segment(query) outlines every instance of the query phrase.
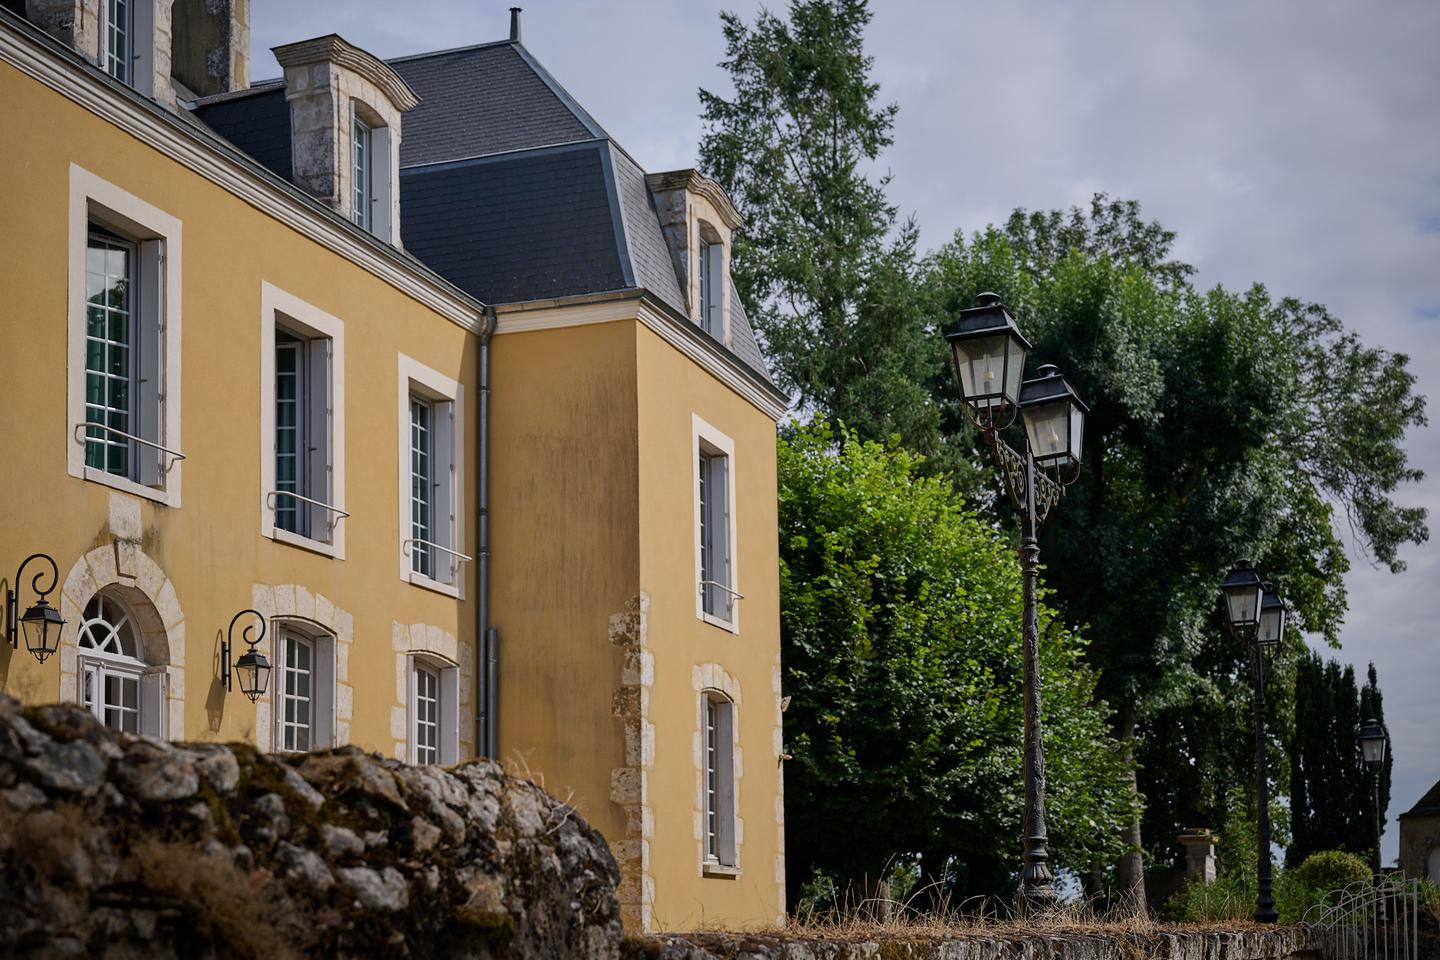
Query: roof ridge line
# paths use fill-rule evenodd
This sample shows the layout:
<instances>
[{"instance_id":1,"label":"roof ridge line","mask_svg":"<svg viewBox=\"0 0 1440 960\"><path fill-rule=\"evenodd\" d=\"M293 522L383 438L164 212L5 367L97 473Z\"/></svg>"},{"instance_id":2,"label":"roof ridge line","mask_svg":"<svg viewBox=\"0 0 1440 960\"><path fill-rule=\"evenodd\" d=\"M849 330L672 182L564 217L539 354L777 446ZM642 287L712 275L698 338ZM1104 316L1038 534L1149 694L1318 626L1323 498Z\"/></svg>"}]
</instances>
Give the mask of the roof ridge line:
<instances>
[{"instance_id":1,"label":"roof ridge line","mask_svg":"<svg viewBox=\"0 0 1440 960\"><path fill-rule=\"evenodd\" d=\"M609 142L608 138L594 137L581 140L569 141L559 141L555 143L517 148L493 153L403 165L399 169L402 174L409 171L484 162L507 159L529 153L559 152L563 150L597 145Z\"/></svg>"},{"instance_id":2,"label":"roof ridge line","mask_svg":"<svg viewBox=\"0 0 1440 960\"><path fill-rule=\"evenodd\" d=\"M425 52L409 54L391 58L384 58L384 62L388 63L405 62L421 59L515 44L517 42L507 39L492 41Z\"/></svg>"}]
</instances>

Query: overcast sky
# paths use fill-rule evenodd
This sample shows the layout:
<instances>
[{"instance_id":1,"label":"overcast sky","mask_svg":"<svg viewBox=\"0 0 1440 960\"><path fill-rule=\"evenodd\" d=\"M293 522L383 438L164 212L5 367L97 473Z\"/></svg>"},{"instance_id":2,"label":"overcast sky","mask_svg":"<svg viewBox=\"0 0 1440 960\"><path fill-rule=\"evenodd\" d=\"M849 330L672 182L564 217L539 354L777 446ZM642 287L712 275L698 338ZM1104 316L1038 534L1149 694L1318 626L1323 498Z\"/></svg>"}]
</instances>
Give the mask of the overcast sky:
<instances>
[{"instance_id":1,"label":"overcast sky","mask_svg":"<svg viewBox=\"0 0 1440 960\"><path fill-rule=\"evenodd\" d=\"M900 105L894 144L883 161L894 174L891 198L919 219L926 248L1004 217L1016 206L1047 209L1085 203L1096 190L1141 201L1145 214L1179 233L1178 255L1197 266L1201 285L1265 283L1273 293L1323 302L1370 342L1409 354L1423 393L1440 394L1440 74L1440 2L1195 1L1187 5L1131 2L874 2L875 18L867 40L882 98ZM699 134L697 87L725 90L718 10L754 13L756 2L532 2L523 15L524 43L620 143L652 172L694 165ZM1348 581L1351 609L1339 657L1358 666L1377 663L1396 760L1393 796L1384 847L1387 864L1398 852L1394 819L1440 777L1440 641L1440 542L1404 552L1410 569L1399 577L1371 569L1358 554ZM505 38L509 3L472 0L253 0L252 78L278 76L272 46L333 31L384 58ZM1440 508L1439 426L1410 436L1411 458L1431 476L1401 500Z\"/></svg>"}]
</instances>

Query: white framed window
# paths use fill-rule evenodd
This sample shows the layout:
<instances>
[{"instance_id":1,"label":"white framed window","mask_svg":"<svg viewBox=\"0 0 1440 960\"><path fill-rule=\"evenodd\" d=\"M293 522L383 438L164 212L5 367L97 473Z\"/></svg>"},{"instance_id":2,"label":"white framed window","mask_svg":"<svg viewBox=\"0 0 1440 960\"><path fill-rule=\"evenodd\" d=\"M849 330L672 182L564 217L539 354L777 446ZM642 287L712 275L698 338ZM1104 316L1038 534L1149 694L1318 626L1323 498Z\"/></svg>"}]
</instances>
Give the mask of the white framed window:
<instances>
[{"instance_id":1,"label":"white framed window","mask_svg":"<svg viewBox=\"0 0 1440 960\"><path fill-rule=\"evenodd\" d=\"M698 320L701 328L722 342L727 342L725 318L726 283L725 272L725 247L719 236L709 224L701 222L698 226L697 246L698 256Z\"/></svg>"},{"instance_id":2,"label":"white framed window","mask_svg":"<svg viewBox=\"0 0 1440 960\"><path fill-rule=\"evenodd\" d=\"M349 139L350 161L348 170L350 217L357 226L388 242L399 244L399 235L392 235L394 170L398 162L398 154L392 141L389 128L371 106L358 100L351 100Z\"/></svg>"},{"instance_id":3,"label":"white framed window","mask_svg":"<svg viewBox=\"0 0 1440 960\"><path fill-rule=\"evenodd\" d=\"M733 441L696 415L692 415L692 458L694 481L696 574L697 591L696 611L699 618L734 632L739 630L739 601L743 599L737 590L734 455Z\"/></svg>"},{"instance_id":4,"label":"white framed window","mask_svg":"<svg viewBox=\"0 0 1440 960\"><path fill-rule=\"evenodd\" d=\"M409 657L408 674L408 707L409 761L416 764L455 764L459 760L458 691L459 670L455 665L433 656L416 654Z\"/></svg>"},{"instance_id":5,"label":"white framed window","mask_svg":"<svg viewBox=\"0 0 1440 960\"><path fill-rule=\"evenodd\" d=\"M318 630L309 630L297 623L277 621L275 625L275 735L273 740L278 750L301 752L333 746L335 723L335 650L333 637Z\"/></svg>"},{"instance_id":6,"label":"white framed window","mask_svg":"<svg viewBox=\"0 0 1440 960\"><path fill-rule=\"evenodd\" d=\"M180 443L180 221L148 203L72 164L70 168L67 473L75 477L93 481L171 506L180 507L181 460Z\"/></svg>"},{"instance_id":7,"label":"white framed window","mask_svg":"<svg viewBox=\"0 0 1440 960\"><path fill-rule=\"evenodd\" d=\"M131 0L101 0L102 18L102 68L116 79L126 83L133 83L133 41L135 34L135 25Z\"/></svg>"},{"instance_id":8,"label":"white framed window","mask_svg":"<svg viewBox=\"0 0 1440 960\"><path fill-rule=\"evenodd\" d=\"M373 197L371 184L373 167L372 128L357 113L352 111L352 173L353 195L353 218L355 223L368 231L372 226L371 208Z\"/></svg>"},{"instance_id":9,"label":"white framed window","mask_svg":"<svg viewBox=\"0 0 1440 960\"><path fill-rule=\"evenodd\" d=\"M703 728L704 858L706 866L735 867L737 863L734 750L735 704L719 690L707 690L702 693Z\"/></svg>"},{"instance_id":10,"label":"white framed window","mask_svg":"<svg viewBox=\"0 0 1440 960\"><path fill-rule=\"evenodd\" d=\"M462 572L471 558L463 552L463 448L464 424L463 389L458 382L405 355L400 355L398 374L398 431L400 576L408 582L461 598Z\"/></svg>"},{"instance_id":11,"label":"white framed window","mask_svg":"<svg viewBox=\"0 0 1440 960\"><path fill-rule=\"evenodd\" d=\"M140 635L134 616L119 599L101 591L88 600L77 634L81 705L91 712L103 725L121 732L164 737L166 673L151 670L144 661Z\"/></svg>"},{"instance_id":12,"label":"white framed window","mask_svg":"<svg viewBox=\"0 0 1440 960\"><path fill-rule=\"evenodd\" d=\"M261 535L340 559L344 557L345 526L344 369L344 326L342 321L267 282L262 282L260 330L261 352Z\"/></svg>"}]
</instances>

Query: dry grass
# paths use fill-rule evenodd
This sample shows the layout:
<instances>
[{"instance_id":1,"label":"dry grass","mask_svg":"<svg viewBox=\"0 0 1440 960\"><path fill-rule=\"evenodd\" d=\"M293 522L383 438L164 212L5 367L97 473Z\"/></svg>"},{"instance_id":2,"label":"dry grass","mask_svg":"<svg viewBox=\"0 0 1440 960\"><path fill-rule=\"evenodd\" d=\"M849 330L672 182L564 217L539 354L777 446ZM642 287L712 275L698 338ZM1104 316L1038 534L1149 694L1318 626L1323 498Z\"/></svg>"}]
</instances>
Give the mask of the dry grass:
<instances>
[{"instance_id":1,"label":"dry grass","mask_svg":"<svg viewBox=\"0 0 1440 960\"><path fill-rule=\"evenodd\" d=\"M976 897L954 904L943 898L933 906L928 891L921 889L901 900L849 893L824 906L802 909L781 928L751 928L748 933L800 939L855 941L909 941L963 938L1007 938L1039 935L1106 936L1128 939L1143 939L1167 932L1221 930L1232 932L1263 928L1248 921L1193 925L1156 923L1131 903L1112 904L1103 908L1093 899L1066 903L1049 912L1021 915L1009 904L990 898ZM736 926L716 921L702 926L704 932L733 931Z\"/></svg>"}]
</instances>

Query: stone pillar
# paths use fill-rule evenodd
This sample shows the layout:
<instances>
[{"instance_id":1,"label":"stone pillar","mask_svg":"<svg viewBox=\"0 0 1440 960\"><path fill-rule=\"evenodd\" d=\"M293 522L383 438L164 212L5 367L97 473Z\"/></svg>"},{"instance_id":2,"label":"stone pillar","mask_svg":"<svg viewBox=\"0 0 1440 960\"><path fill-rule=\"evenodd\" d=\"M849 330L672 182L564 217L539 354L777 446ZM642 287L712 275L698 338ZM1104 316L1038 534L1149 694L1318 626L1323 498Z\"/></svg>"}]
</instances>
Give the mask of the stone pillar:
<instances>
[{"instance_id":1,"label":"stone pillar","mask_svg":"<svg viewBox=\"0 0 1440 960\"><path fill-rule=\"evenodd\" d=\"M196 96L206 96L246 89L249 85L250 0L173 0L173 72L175 79Z\"/></svg>"},{"instance_id":2,"label":"stone pillar","mask_svg":"<svg viewBox=\"0 0 1440 960\"><path fill-rule=\"evenodd\" d=\"M93 63L99 63L100 52L101 0L25 0L26 18L37 27L74 49Z\"/></svg>"},{"instance_id":3,"label":"stone pillar","mask_svg":"<svg viewBox=\"0 0 1440 960\"><path fill-rule=\"evenodd\" d=\"M1216 863L1214 839L1210 831L1202 828L1189 828L1176 839L1186 848L1186 875L1188 880L1205 884L1212 884L1216 878Z\"/></svg>"}]
</instances>

